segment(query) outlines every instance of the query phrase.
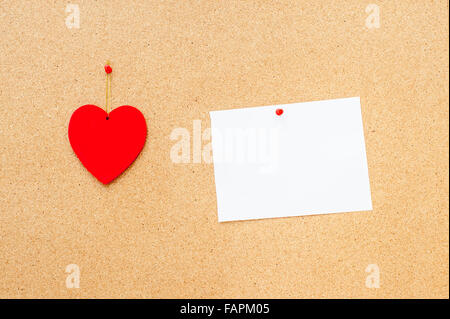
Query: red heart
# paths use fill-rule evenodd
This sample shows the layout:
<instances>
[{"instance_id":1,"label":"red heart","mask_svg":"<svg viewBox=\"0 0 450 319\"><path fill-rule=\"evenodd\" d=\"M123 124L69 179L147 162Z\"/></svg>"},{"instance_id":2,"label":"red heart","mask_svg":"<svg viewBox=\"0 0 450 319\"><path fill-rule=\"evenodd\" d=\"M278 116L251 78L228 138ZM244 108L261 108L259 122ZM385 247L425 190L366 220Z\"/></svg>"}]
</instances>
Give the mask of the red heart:
<instances>
[{"instance_id":1,"label":"red heart","mask_svg":"<svg viewBox=\"0 0 450 319\"><path fill-rule=\"evenodd\" d=\"M94 105L84 105L77 109L72 115L70 120L68 132L70 143L75 153L87 170L95 176L98 180L104 184L108 184L122 173L137 157L145 144L147 129L145 118L139 110L129 105L118 107L108 114L102 109Z\"/></svg>"}]
</instances>

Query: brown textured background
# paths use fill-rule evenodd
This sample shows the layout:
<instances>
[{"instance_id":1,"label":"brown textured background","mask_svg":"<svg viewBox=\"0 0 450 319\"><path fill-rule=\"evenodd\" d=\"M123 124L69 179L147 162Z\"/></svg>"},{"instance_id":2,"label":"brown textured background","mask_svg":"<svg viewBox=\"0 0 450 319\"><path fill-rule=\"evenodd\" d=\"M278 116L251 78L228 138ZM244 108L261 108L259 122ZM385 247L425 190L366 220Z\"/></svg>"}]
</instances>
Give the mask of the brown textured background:
<instances>
[{"instance_id":1,"label":"brown textured background","mask_svg":"<svg viewBox=\"0 0 450 319\"><path fill-rule=\"evenodd\" d=\"M448 1L221 1L70 1L80 5L81 29L68 29L65 24L65 1L0 1L0 297L287 297L449 297L449 142ZM179 126L192 130L193 119L201 119L203 128L209 127L209 110L320 100L360 95L361 99L374 212L364 212L225 223L218 224L212 164L173 164L170 159L170 132ZM135 163L111 185L104 187L84 169L72 151L67 136L68 121L75 108L88 103L104 106L104 62L109 58L114 69L112 84L112 107L128 104L138 107L146 117L149 130L147 144ZM66 289L65 266L73 263L81 266L81 289ZM366 6L373 2L381 7L381 29L365 28ZM365 288L366 266L375 263L381 268L381 289Z\"/></svg>"}]
</instances>

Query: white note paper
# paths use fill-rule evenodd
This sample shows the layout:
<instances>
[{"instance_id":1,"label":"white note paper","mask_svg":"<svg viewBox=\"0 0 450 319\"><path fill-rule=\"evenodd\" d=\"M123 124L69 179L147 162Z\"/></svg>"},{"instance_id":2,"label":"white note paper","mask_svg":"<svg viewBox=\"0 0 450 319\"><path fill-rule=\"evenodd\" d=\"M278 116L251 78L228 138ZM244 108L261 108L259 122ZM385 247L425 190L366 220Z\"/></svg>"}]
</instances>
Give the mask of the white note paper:
<instances>
[{"instance_id":1,"label":"white note paper","mask_svg":"<svg viewBox=\"0 0 450 319\"><path fill-rule=\"evenodd\" d=\"M218 111L210 111L212 147L219 222L228 221L334 213L372 210L372 206L364 137L359 97L340 99ZM276 109L282 109L284 113L280 116L276 115Z\"/></svg>"}]
</instances>

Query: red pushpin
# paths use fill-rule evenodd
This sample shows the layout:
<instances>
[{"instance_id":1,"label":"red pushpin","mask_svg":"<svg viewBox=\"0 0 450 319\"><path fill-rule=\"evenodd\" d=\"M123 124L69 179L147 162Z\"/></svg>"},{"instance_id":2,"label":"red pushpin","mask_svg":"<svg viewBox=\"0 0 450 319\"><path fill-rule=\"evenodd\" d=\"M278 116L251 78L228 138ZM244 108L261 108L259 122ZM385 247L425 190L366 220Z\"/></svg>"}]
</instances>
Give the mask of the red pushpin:
<instances>
[{"instance_id":1,"label":"red pushpin","mask_svg":"<svg viewBox=\"0 0 450 319\"><path fill-rule=\"evenodd\" d=\"M276 109L276 115L281 116L283 113L284 112L283 109Z\"/></svg>"},{"instance_id":2,"label":"red pushpin","mask_svg":"<svg viewBox=\"0 0 450 319\"><path fill-rule=\"evenodd\" d=\"M107 63L104 67L106 73L109 74L112 72L112 69L110 65L108 64Z\"/></svg>"}]
</instances>

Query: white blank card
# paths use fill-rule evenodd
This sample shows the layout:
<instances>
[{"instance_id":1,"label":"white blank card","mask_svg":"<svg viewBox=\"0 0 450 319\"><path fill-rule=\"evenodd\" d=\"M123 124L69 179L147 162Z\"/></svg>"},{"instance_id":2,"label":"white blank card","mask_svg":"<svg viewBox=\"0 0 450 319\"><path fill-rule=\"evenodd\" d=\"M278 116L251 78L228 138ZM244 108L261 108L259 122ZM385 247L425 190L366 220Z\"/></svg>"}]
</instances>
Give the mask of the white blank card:
<instances>
[{"instance_id":1,"label":"white blank card","mask_svg":"<svg viewBox=\"0 0 450 319\"><path fill-rule=\"evenodd\" d=\"M219 222L228 221L360 211L372 210L372 206L364 137L359 97L340 99L218 111L210 111L212 147ZM281 117L275 113L277 109L283 109Z\"/></svg>"}]
</instances>

